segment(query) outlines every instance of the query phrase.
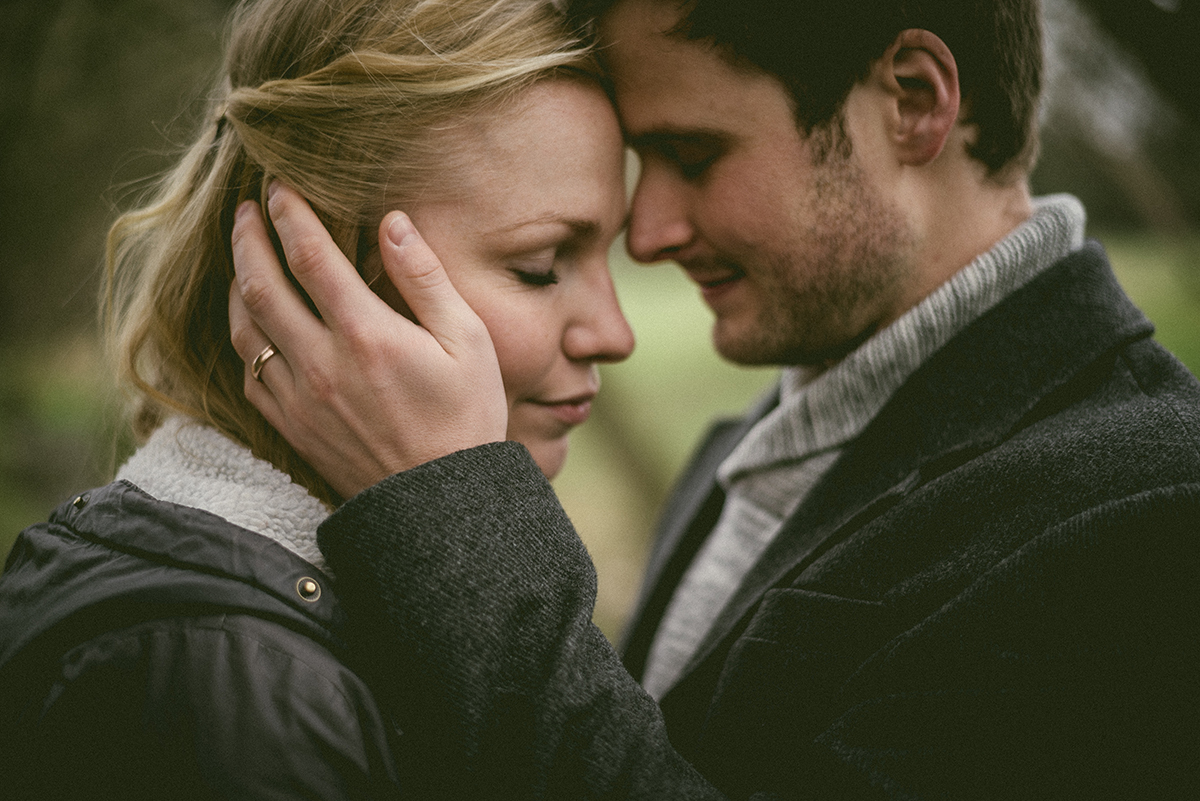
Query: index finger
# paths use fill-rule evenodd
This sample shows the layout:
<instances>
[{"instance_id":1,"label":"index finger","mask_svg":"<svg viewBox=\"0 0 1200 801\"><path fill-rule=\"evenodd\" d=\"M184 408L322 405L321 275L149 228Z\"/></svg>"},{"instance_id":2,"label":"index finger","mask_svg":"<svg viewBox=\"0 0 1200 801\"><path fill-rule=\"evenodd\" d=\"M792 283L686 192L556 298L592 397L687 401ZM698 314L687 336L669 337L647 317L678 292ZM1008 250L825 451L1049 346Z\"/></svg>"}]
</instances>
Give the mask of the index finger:
<instances>
[{"instance_id":1,"label":"index finger","mask_svg":"<svg viewBox=\"0 0 1200 801\"><path fill-rule=\"evenodd\" d=\"M323 324L311 312L285 275L271 243L257 203L249 200L237 208L231 240L237 289L253 320L276 346L286 353L298 345L304 348L304 343L317 334ZM232 329L231 320L231 335L236 337L240 333Z\"/></svg>"},{"instance_id":2,"label":"index finger","mask_svg":"<svg viewBox=\"0 0 1200 801\"><path fill-rule=\"evenodd\" d=\"M303 197L280 181L274 181L268 189L268 208L272 222L279 237L290 271L312 300L321 316L330 327L338 327L340 323L357 319L367 307L376 303L386 306L367 285L337 245L328 231Z\"/></svg>"}]
</instances>

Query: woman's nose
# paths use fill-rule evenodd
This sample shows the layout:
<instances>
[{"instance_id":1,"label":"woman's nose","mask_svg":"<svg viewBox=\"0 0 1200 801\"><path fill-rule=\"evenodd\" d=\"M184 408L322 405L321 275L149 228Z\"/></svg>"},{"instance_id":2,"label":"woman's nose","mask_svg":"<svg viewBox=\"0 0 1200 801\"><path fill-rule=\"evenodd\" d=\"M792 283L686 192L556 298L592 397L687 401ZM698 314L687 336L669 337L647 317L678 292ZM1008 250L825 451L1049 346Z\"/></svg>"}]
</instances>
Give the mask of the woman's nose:
<instances>
[{"instance_id":1,"label":"woman's nose","mask_svg":"<svg viewBox=\"0 0 1200 801\"><path fill-rule=\"evenodd\" d=\"M578 309L564 333L563 349L568 358L574 361L619 362L629 357L635 346L634 334L620 308L613 283L605 259L595 278L577 300Z\"/></svg>"}]
</instances>

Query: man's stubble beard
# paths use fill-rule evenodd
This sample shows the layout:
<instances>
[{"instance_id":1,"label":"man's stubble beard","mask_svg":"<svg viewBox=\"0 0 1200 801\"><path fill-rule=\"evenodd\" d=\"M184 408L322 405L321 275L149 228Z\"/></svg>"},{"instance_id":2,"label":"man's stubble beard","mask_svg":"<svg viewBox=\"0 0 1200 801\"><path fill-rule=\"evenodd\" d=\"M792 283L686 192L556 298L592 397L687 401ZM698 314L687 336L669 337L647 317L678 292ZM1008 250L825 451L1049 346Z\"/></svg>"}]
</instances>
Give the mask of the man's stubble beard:
<instances>
[{"instance_id":1,"label":"man's stubble beard","mask_svg":"<svg viewBox=\"0 0 1200 801\"><path fill-rule=\"evenodd\" d=\"M826 366L845 357L899 312L894 308L898 290L909 272L915 239L900 211L889 204L869 182L850 152L830 152L826 160L816 166L813 199L807 211L808 223L797 221L799 233L786 248L765 254L757 265L742 265L754 282L758 304L754 322L741 334L716 321L713 334L715 348L724 358L742 365L801 365Z\"/></svg>"}]
</instances>

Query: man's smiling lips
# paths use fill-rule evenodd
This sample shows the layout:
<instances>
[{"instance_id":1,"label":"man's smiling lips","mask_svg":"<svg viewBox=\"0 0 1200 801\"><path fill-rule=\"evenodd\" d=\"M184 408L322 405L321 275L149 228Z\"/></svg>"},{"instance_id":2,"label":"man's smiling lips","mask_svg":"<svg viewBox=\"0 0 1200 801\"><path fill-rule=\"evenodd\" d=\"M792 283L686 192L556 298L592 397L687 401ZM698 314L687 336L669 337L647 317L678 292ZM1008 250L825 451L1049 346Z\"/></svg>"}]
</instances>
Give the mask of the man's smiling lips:
<instances>
[{"instance_id":1,"label":"man's smiling lips","mask_svg":"<svg viewBox=\"0 0 1200 801\"><path fill-rule=\"evenodd\" d=\"M746 274L735 266L714 268L710 267L683 267L690 279L700 287L702 295L707 303L711 304L724 294Z\"/></svg>"}]
</instances>

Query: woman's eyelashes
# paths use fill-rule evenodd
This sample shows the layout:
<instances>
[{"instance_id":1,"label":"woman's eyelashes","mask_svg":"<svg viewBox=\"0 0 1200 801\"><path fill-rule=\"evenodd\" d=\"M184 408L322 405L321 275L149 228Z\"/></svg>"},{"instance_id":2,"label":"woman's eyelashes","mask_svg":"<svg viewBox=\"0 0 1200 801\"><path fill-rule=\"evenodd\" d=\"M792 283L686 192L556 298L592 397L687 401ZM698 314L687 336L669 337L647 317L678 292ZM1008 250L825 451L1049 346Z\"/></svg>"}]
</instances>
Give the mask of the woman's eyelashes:
<instances>
[{"instance_id":1,"label":"woman's eyelashes","mask_svg":"<svg viewBox=\"0 0 1200 801\"><path fill-rule=\"evenodd\" d=\"M513 272L522 283L532 286L546 286L557 284L559 280L557 273L552 269L545 272L530 272L513 268Z\"/></svg>"},{"instance_id":2,"label":"woman's eyelashes","mask_svg":"<svg viewBox=\"0 0 1200 801\"><path fill-rule=\"evenodd\" d=\"M510 271L521 283L532 286L548 286L558 283L559 277L554 268L559 251L555 248L543 250L512 262L509 267Z\"/></svg>"}]
</instances>

